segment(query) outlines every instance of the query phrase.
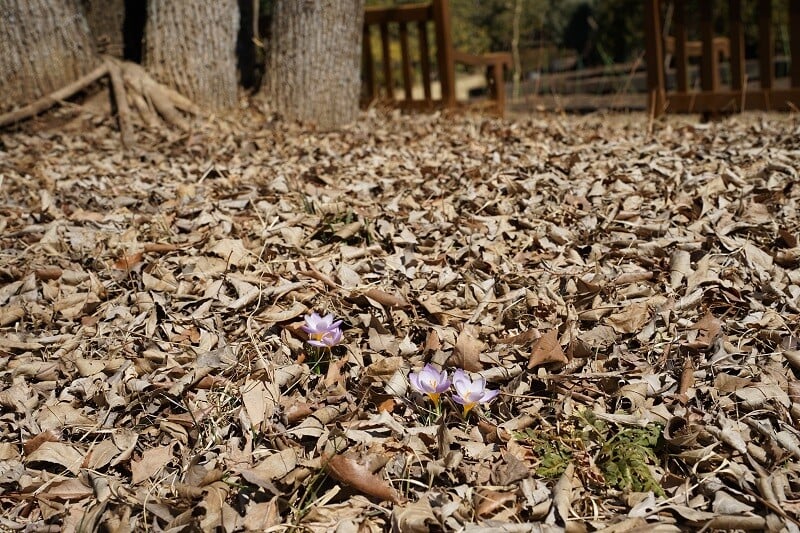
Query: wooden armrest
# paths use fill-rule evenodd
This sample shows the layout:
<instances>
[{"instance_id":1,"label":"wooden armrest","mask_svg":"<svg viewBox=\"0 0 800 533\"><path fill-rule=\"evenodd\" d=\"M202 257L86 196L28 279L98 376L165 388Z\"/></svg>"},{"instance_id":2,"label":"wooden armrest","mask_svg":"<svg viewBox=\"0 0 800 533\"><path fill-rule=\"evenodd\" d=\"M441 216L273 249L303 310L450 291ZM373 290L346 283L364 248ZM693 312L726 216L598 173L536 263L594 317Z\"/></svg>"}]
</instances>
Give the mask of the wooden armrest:
<instances>
[{"instance_id":1,"label":"wooden armrest","mask_svg":"<svg viewBox=\"0 0 800 533\"><path fill-rule=\"evenodd\" d=\"M499 52L476 55L456 50L453 50L453 61L459 63L474 66L493 66L498 65L511 67L511 55L506 52Z\"/></svg>"}]
</instances>

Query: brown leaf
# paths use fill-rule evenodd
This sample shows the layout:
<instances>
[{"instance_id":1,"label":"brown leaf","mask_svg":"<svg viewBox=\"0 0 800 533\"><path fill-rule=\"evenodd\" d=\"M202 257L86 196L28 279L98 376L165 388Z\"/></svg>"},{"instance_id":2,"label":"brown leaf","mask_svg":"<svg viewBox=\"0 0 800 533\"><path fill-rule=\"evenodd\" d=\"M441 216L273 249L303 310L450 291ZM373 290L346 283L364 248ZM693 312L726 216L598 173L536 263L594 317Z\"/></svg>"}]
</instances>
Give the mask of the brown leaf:
<instances>
[{"instance_id":1,"label":"brown leaf","mask_svg":"<svg viewBox=\"0 0 800 533\"><path fill-rule=\"evenodd\" d=\"M239 470L239 473L249 482L267 489L271 489L271 482L275 480L283 477L293 470L294 470L297 464L297 454L294 448L287 448L270 455L258 463L255 467Z\"/></svg>"},{"instance_id":2,"label":"brown leaf","mask_svg":"<svg viewBox=\"0 0 800 533\"><path fill-rule=\"evenodd\" d=\"M274 496L270 501L257 503L253 502L248 505L244 520L244 526L247 531L264 531L271 530L271 528L281 522L280 512L278 502L278 496Z\"/></svg>"},{"instance_id":3,"label":"brown leaf","mask_svg":"<svg viewBox=\"0 0 800 533\"><path fill-rule=\"evenodd\" d=\"M44 267L46 268L37 269L35 273L37 279L44 280L56 280L61 277L63 272L61 268L55 267Z\"/></svg>"},{"instance_id":4,"label":"brown leaf","mask_svg":"<svg viewBox=\"0 0 800 533\"><path fill-rule=\"evenodd\" d=\"M150 253L166 253L175 251L180 250L180 247L176 245L168 243L145 243L143 247L145 252Z\"/></svg>"},{"instance_id":5,"label":"brown leaf","mask_svg":"<svg viewBox=\"0 0 800 533\"><path fill-rule=\"evenodd\" d=\"M528 368L531 369L541 365L552 364L559 366L567 364L568 360L561 347L558 340L558 331L555 329L550 329L543 336L536 340L532 348L528 363Z\"/></svg>"},{"instance_id":6,"label":"brown leaf","mask_svg":"<svg viewBox=\"0 0 800 533\"><path fill-rule=\"evenodd\" d=\"M277 400L277 395L270 384L257 380L247 380L241 390L243 405L246 411L251 424L251 429L258 429L264 421L270 419L274 413Z\"/></svg>"},{"instance_id":7,"label":"brown leaf","mask_svg":"<svg viewBox=\"0 0 800 533\"><path fill-rule=\"evenodd\" d=\"M377 408L379 412L387 412L392 413L396 405L394 398L389 398L378 404Z\"/></svg>"},{"instance_id":8,"label":"brown leaf","mask_svg":"<svg viewBox=\"0 0 800 533\"><path fill-rule=\"evenodd\" d=\"M66 501L75 501L90 497L94 494L94 490L90 487L80 478L72 478L57 482L49 486L47 490L38 495L42 498L63 500Z\"/></svg>"},{"instance_id":9,"label":"brown leaf","mask_svg":"<svg viewBox=\"0 0 800 533\"><path fill-rule=\"evenodd\" d=\"M0 328L16 322L25 316L25 310L23 306L17 304L13 304L4 307L0 307Z\"/></svg>"},{"instance_id":10,"label":"brown leaf","mask_svg":"<svg viewBox=\"0 0 800 533\"><path fill-rule=\"evenodd\" d=\"M395 507L392 512L392 517L393 531L400 533L427 533L435 528L438 522L431 506L427 498L423 497L418 501Z\"/></svg>"},{"instance_id":11,"label":"brown leaf","mask_svg":"<svg viewBox=\"0 0 800 533\"><path fill-rule=\"evenodd\" d=\"M332 457L328 460L326 467L331 476L337 480L350 486L358 491L383 501L388 501L401 504L403 500L394 488L389 485L386 481L372 473L368 468L349 455L339 454Z\"/></svg>"},{"instance_id":12,"label":"brown leaf","mask_svg":"<svg viewBox=\"0 0 800 533\"><path fill-rule=\"evenodd\" d=\"M285 416L288 424L292 424L308 416L313 413L313 405L306 402L300 402L294 401L285 407Z\"/></svg>"},{"instance_id":13,"label":"brown leaf","mask_svg":"<svg viewBox=\"0 0 800 533\"><path fill-rule=\"evenodd\" d=\"M646 303L636 303L625 306L622 311L612 314L604 320L619 333L637 333L649 321L650 315L648 307Z\"/></svg>"},{"instance_id":14,"label":"brown leaf","mask_svg":"<svg viewBox=\"0 0 800 533\"><path fill-rule=\"evenodd\" d=\"M254 259L253 253L248 250L241 239L221 239L214 244L208 251L231 264L240 267L246 266L252 263Z\"/></svg>"},{"instance_id":15,"label":"brown leaf","mask_svg":"<svg viewBox=\"0 0 800 533\"><path fill-rule=\"evenodd\" d=\"M693 342L686 344L691 347L699 349L707 348L713 345L718 336L722 334L722 321L714 316L709 310L703 317L690 327L689 329L698 330L699 334Z\"/></svg>"},{"instance_id":16,"label":"brown leaf","mask_svg":"<svg viewBox=\"0 0 800 533\"><path fill-rule=\"evenodd\" d=\"M493 514L502 508L513 507L517 496L513 493L482 489L476 492L475 497L475 512L477 516L483 518Z\"/></svg>"},{"instance_id":17,"label":"brown leaf","mask_svg":"<svg viewBox=\"0 0 800 533\"><path fill-rule=\"evenodd\" d=\"M405 298L391 294L379 289L369 289L362 294L386 307L399 308L406 308L410 305Z\"/></svg>"},{"instance_id":18,"label":"brown leaf","mask_svg":"<svg viewBox=\"0 0 800 533\"><path fill-rule=\"evenodd\" d=\"M480 361L480 353L486 348L486 344L477 338L479 333L477 326L466 324L458 336L454 347L452 359L454 365L470 372L478 372L484 369Z\"/></svg>"},{"instance_id":19,"label":"brown leaf","mask_svg":"<svg viewBox=\"0 0 800 533\"><path fill-rule=\"evenodd\" d=\"M30 454L26 456L27 463L44 462L58 465L75 474L79 472L84 460L84 453L74 446L63 442L57 442L47 441L42 443Z\"/></svg>"},{"instance_id":20,"label":"brown leaf","mask_svg":"<svg viewBox=\"0 0 800 533\"><path fill-rule=\"evenodd\" d=\"M143 252L139 251L131 254L125 255L113 263L113 268L120 270L130 271L143 261Z\"/></svg>"},{"instance_id":21,"label":"brown leaf","mask_svg":"<svg viewBox=\"0 0 800 533\"><path fill-rule=\"evenodd\" d=\"M25 441L23 448L25 455L29 455L41 446L45 442L58 442L60 439L60 431L53 429L48 429Z\"/></svg>"},{"instance_id":22,"label":"brown leaf","mask_svg":"<svg viewBox=\"0 0 800 533\"><path fill-rule=\"evenodd\" d=\"M441 349L441 342L437 333L436 330L430 330L427 334L423 350L426 353L434 352Z\"/></svg>"},{"instance_id":23,"label":"brown leaf","mask_svg":"<svg viewBox=\"0 0 800 533\"><path fill-rule=\"evenodd\" d=\"M143 452L140 461L131 461L132 483L135 485L155 475L173 459L172 446L159 446L147 449Z\"/></svg>"}]
</instances>

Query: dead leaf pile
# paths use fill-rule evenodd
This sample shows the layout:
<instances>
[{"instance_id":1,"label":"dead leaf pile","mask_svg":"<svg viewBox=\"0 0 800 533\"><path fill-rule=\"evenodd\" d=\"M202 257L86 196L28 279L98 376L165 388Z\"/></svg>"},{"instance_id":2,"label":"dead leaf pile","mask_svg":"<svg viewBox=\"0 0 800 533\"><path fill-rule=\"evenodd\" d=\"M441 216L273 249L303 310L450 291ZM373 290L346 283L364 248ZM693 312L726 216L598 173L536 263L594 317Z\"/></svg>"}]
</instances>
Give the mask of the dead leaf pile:
<instances>
[{"instance_id":1,"label":"dead leaf pile","mask_svg":"<svg viewBox=\"0 0 800 533\"><path fill-rule=\"evenodd\" d=\"M171 530L275 531L293 526L308 531L590 531L721 529L797 531L800 518L800 330L800 128L795 115L746 114L703 125L691 117L664 119L649 135L645 116L538 117L504 121L463 115L389 115L371 111L341 133L316 133L253 113L230 122L196 125L192 133L141 142L137 153L120 152L111 123L95 120L93 131L62 132L30 129L2 134L0 150L0 526L14 530ZM438 421L407 382L408 372L429 363L481 373L502 395L465 422L447 399ZM345 341L323 360L303 342L302 317L314 310L344 319Z\"/></svg>"}]
</instances>

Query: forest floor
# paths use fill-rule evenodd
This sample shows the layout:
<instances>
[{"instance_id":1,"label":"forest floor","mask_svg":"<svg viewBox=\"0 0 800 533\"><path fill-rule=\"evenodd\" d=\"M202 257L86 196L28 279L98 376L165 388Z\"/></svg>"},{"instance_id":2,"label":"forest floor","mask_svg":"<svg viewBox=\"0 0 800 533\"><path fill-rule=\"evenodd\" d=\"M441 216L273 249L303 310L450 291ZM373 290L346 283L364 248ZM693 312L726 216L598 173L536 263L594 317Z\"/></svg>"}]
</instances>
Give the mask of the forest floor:
<instances>
[{"instance_id":1,"label":"forest floor","mask_svg":"<svg viewBox=\"0 0 800 533\"><path fill-rule=\"evenodd\" d=\"M678 531L715 529L797 531L800 518L800 318L800 120L797 115L746 114L703 124L694 117L672 117L649 124L646 115L533 116L504 120L468 115L399 115L370 111L355 125L335 134L308 131L250 111L237 120L215 120L165 137L137 129L137 148L123 153L113 120L89 116L76 127L39 128L37 121L0 135L0 530L41 531L399 531ZM500 395L466 413L444 392L438 409L408 381L425 364L482 377ZM310 347L301 326L312 311L342 319L343 341L329 350Z\"/></svg>"}]
</instances>

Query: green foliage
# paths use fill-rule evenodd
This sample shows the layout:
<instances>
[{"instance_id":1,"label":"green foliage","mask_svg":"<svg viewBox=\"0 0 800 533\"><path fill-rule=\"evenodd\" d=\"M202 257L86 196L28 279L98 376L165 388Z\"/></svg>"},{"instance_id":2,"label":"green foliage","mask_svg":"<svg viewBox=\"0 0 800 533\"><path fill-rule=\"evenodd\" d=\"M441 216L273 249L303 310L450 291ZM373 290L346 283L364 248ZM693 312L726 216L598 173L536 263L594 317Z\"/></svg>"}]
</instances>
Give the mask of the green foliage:
<instances>
[{"instance_id":1,"label":"green foliage","mask_svg":"<svg viewBox=\"0 0 800 533\"><path fill-rule=\"evenodd\" d=\"M609 423L599 418L589 410L576 413L572 418L572 426L562 427L564 434L554 435L551 430L527 429L515 435L516 439L524 442L540 460L535 473L544 478L557 478L563 473L570 462L582 462L590 453L598 472L592 473L583 465L578 471L595 482L601 473L607 486L624 491L644 492L651 491L658 495L664 495L664 491L654 478L649 467L658 463L656 451L660 446L662 427L657 424L650 424L645 427L624 427Z\"/></svg>"},{"instance_id":2,"label":"green foliage","mask_svg":"<svg viewBox=\"0 0 800 533\"><path fill-rule=\"evenodd\" d=\"M588 57L588 62L594 64L607 64L615 62L624 62L632 60L644 50L643 11L644 3L639 0L606 0L594 2L594 11L593 15L596 26L596 35L595 44Z\"/></svg>"},{"instance_id":3,"label":"green foliage","mask_svg":"<svg viewBox=\"0 0 800 533\"><path fill-rule=\"evenodd\" d=\"M533 451L540 460L536 470L536 475L547 478L557 478L563 473L573 456L573 449L562 439L554 439L548 431L527 428L522 432L515 434L515 438L525 442Z\"/></svg>"}]
</instances>

